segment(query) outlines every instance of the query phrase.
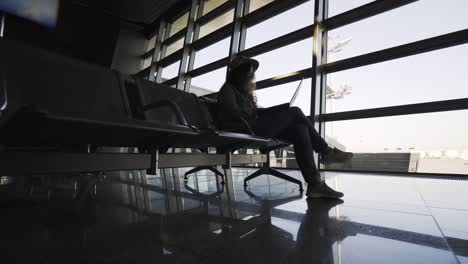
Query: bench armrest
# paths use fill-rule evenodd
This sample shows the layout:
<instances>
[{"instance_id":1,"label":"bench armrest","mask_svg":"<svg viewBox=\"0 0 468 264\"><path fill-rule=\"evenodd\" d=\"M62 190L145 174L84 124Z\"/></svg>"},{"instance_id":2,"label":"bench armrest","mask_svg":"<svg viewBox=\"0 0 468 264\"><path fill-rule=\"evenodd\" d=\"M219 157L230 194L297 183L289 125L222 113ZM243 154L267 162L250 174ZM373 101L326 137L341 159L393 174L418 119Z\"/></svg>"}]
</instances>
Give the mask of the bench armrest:
<instances>
[{"instance_id":1,"label":"bench armrest","mask_svg":"<svg viewBox=\"0 0 468 264\"><path fill-rule=\"evenodd\" d=\"M178 105L172 101L168 100L159 100L161 101L154 102L143 106L143 111L147 111L155 109L166 106L169 106L171 109L176 115L178 120L182 125L189 126L185 117L183 113L180 109Z\"/></svg>"},{"instance_id":2,"label":"bench armrest","mask_svg":"<svg viewBox=\"0 0 468 264\"><path fill-rule=\"evenodd\" d=\"M241 117L242 118L240 118L242 122L247 130L251 135L255 136L255 135L252 128L251 128L249 124L245 119Z\"/></svg>"}]
</instances>

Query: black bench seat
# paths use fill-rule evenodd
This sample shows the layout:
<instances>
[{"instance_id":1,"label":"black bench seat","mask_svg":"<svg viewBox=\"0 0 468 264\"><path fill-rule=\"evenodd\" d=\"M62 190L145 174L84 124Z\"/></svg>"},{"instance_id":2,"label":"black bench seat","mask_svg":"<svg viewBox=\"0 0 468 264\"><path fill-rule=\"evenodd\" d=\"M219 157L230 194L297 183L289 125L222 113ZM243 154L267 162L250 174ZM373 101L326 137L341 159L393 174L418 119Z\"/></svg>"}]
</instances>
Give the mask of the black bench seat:
<instances>
[{"instance_id":1,"label":"black bench seat","mask_svg":"<svg viewBox=\"0 0 468 264\"><path fill-rule=\"evenodd\" d=\"M6 160L9 154L2 150L2 146L26 147L31 146L47 147L49 146L81 144L103 146L128 147L137 147L138 151L142 151L140 156L129 156L127 167L132 167L132 158L138 166L151 163L151 172L155 171L158 165L159 150L172 147L187 148L203 148L214 147L219 150L217 159L225 153L227 159L219 164L225 164L228 170L231 165L231 154L234 150L245 147L258 148L264 153L287 144L283 142L260 137L247 133L238 133L218 130L206 106L193 94L137 78L127 77L111 70L36 48L29 47L21 43L5 39L0 39L0 152ZM92 161L92 156L85 155L88 164L93 164L95 171L100 165ZM27 157L33 163L35 155L25 153L14 157ZM151 154L151 161L137 162L138 157L145 159ZM113 163L107 161L108 168L120 168ZM177 167L183 166L184 160L178 160ZM70 160L68 164L77 165ZM43 171L55 168L52 166ZM245 161L253 161L249 157Z\"/></svg>"},{"instance_id":2,"label":"black bench seat","mask_svg":"<svg viewBox=\"0 0 468 264\"><path fill-rule=\"evenodd\" d=\"M248 135L199 129L180 122L170 122L174 115L174 109L156 109L157 111L148 110L150 117L156 118L140 118L128 104L131 96L121 82L121 75L113 71L40 49L31 47L15 41L0 39L0 48L0 102L6 101L5 107L0 110L0 144L11 145L76 144L88 144L123 147L129 146L168 147L200 148L235 144L241 141L266 141L267 139L253 137ZM175 89L171 88L167 93L179 95ZM164 99L173 99L165 97L156 98L158 102Z\"/></svg>"},{"instance_id":3,"label":"black bench seat","mask_svg":"<svg viewBox=\"0 0 468 264\"><path fill-rule=\"evenodd\" d=\"M268 158L261 168L244 180L244 185L247 186L247 182L252 179L261 175L268 174L298 184L301 191L303 190L302 186L302 182L281 172L270 167L270 161L269 152L276 149L285 147L290 145L291 143L277 139L271 139L259 137L254 135L247 123L244 131L249 131L249 133L238 133L218 130L216 117L217 107L216 100L209 99L203 97L197 98L196 95L179 90L163 85L135 78L121 76L121 83L122 93L127 95L128 102L126 104L134 118L140 118L146 120L157 120L166 119L167 122L182 122L206 132L199 135L200 139L208 136L207 141L210 143L205 147L216 147L218 153L234 152L236 150L243 148L248 148L257 149ZM188 175L198 171L207 169L213 172L218 176L223 177L223 175L215 166L200 166L185 172L185 179L188 179ZM165 101L177 106L167 107L173 109L154 109L144 106L153 105L161 105L157 101ZM218 137L211 137L212 133L218 135Z\"/></svg>"},{"instance_id":4,"label":"black bench seat","mask_svg":"<svg viewBox=\"0 0 468 264\"><path fill-rule=\"evenodd\" d=\"M127 147L132 147L144 144L153 145L172 144L176 142L176 139L171 140L171 136L186 137L193 140L200 134L189 127L127 119L119 119L97 120L82 118L49 114L41 112L27 111L20 111L14 115L0 127L0 144L9 145L48 146L46 145L75 144L88 144L104 146Z\"/></svg>"}]
</instances>

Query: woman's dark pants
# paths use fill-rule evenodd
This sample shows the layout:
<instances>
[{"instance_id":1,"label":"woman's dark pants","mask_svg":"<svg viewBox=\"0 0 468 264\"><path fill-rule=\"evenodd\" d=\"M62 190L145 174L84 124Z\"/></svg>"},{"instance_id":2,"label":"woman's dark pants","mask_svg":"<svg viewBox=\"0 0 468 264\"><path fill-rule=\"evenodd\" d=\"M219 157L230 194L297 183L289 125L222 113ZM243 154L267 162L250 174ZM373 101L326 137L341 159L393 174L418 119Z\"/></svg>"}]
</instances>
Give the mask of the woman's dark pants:
<instances>
[{"instance_id":1,"label":"woman's dark pants","mask_svg":"<svg viewBox=\"0 0 468 264\"><path fill-rule=\"evenodd\" d=\"M312 123L303 113L300 108L295 107L291 107L287 109L275 111L260 111L255 129L255 134L265 137L283 139L293 143L296 159L304 179L307 183L312 185L320 182L320 177L315 164L313 155L313 151L320 153L325 150L328 146L324 139L321 137L315 129Z\"/></svg>"}]
</instances>

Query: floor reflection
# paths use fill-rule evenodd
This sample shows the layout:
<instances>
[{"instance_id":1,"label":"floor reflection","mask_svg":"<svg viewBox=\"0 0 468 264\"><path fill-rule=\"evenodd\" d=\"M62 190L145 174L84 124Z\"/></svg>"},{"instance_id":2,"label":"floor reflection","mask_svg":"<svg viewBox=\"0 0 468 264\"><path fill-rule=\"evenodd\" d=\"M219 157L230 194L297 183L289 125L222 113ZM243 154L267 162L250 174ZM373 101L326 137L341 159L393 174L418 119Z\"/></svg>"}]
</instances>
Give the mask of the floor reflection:
<instances>
[{"instance_id":1,"label":"floor reflection","mask_svg":"<svg viewBox=\"0 0 468 264\"><path fill-rule=\"evenodd\" d=\"M251 182L248 189L243 188L242 181L251 171L244 169L236 169L229 173L224 185L210 172L198 172L184 182L184 169L166 169L157 176L148 176L142 171L112 173L97 185L96 197L74 200L63 190L46 197L35 196L3 200L0 221L2 232L0 259L8 263L293 263L464 263L468 258L468 228L453 219L465 217L467 211L435 208L425 198L425 182L397 178L387 179L367 176L368 182L360 176L331 173L326 174L327 181L346 192L345 200L306 200L294 185L269 177L260 177ZM300 178L297 171L285 171L292 176ZM448 201L439 198L438 205ZM365 192L372 192L374 196L365 196ZM396 189L388 190L388 184ZM427 181L431 189L432 181Z\"/></svg>"}]
</instances>

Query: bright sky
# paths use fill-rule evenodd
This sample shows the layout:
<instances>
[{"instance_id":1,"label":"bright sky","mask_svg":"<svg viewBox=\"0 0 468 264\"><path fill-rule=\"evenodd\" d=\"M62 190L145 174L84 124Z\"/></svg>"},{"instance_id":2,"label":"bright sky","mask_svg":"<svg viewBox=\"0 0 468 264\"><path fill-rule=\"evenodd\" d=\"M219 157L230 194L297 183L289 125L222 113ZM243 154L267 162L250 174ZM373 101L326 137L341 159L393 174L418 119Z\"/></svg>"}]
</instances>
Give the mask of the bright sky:
<instances>
[{"instance_id":1,"label":"bright sky","mask_svg":"<svg viewBox=\"0 0 468 264\"><path fill-rule=\"evenodd\" d=\"M344 85L352 86L352 92L340 100L327 100L327 112L335 112L468 97L468 78L466 60L468 56L468 44L336 73L328 75L328 83L335 91ZM329 55L329 60L338 60L435 36L468 28L468 0L420 0L413 3L377 16L369 18L330 32L329 48L340 41L352 39L341 51ZM441 149L468 150L468 132L467 111L450 112L337 122L332 127L329 123L326 129L327 135L335 138L349 150L357 152L378 151L414 148L427 151ZM260 67L257 73L257 81L310 67L312 62L312 39L308 39L257 57L260 62ZM251 47L313 23L313 0L248 29L246 47ZM257 95L260 105L269 106L289 101L298 82L258 91ZM197 53L197 67L226 56L228 51L228 39ZM224 81L226 68L193 79L192 84L217 91ZM372 1L367 0L330 0L330 17L342 12ZM311 84L308 80L303 83L303 88L297 102L306 114L310 114L310 92Z\"/></svg>"}]
</instances>

